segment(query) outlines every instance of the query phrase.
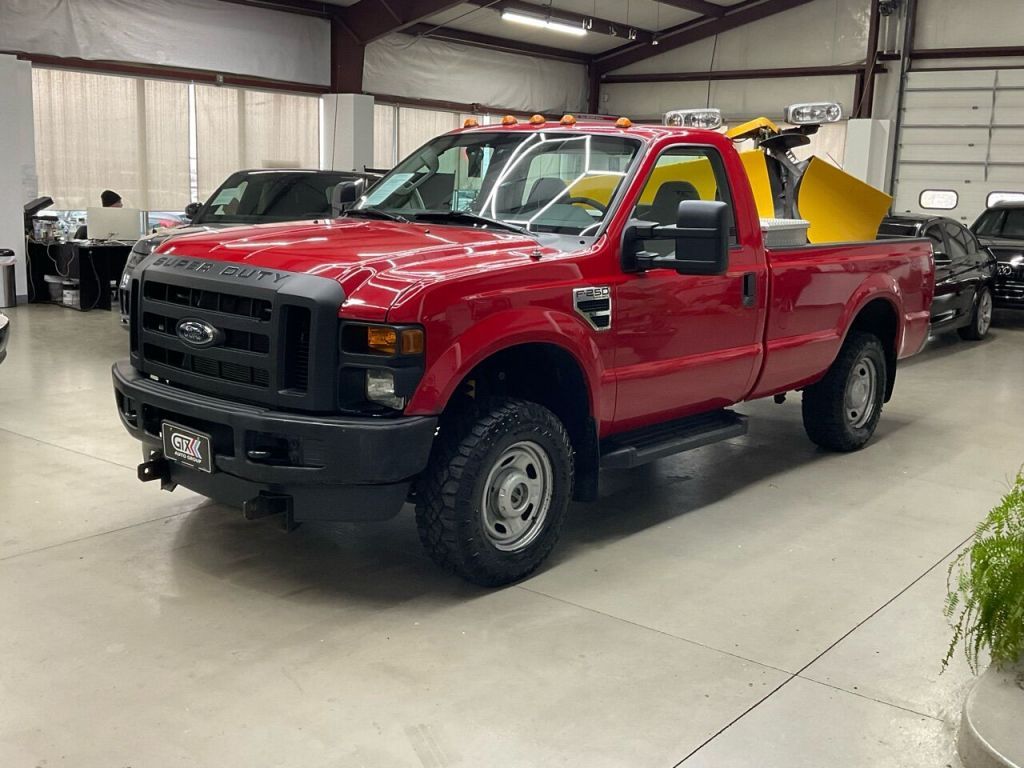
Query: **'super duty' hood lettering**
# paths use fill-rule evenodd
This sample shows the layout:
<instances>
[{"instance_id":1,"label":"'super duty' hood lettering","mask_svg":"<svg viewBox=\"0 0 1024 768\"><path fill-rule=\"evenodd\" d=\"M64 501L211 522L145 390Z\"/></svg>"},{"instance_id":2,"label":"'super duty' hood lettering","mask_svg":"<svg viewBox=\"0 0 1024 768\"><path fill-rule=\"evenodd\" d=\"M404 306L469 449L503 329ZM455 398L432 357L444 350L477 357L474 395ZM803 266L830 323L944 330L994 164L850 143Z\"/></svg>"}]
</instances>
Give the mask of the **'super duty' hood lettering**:
<instances>
[{"instance_id":1,"label":"'super duty' hood lettering","mask_svg":"<svg viewBox=\"0 0 1024 768\"><path fill-rule=\"evenodd\" d=\"M161 256L154 260L153 265L181 269L198 273L210 273L227 277L260 281L268 280L276 284L289 277L289 274L258 268L250 268L188 258L178 258L167 256Z\"/></svg>"}]
</instances>

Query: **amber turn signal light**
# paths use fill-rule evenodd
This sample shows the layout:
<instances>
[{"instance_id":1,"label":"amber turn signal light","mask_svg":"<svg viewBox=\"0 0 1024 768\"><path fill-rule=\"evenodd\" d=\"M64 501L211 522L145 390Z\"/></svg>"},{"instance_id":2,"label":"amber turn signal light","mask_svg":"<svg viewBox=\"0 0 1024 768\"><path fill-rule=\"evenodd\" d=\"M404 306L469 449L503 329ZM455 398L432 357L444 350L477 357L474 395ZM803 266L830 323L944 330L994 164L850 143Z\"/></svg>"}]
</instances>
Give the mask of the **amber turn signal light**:
<instances>
[{"instance_id":1,"label":"amber turn signal light","mask_svg":"<svg viewBox=\"0 0 1024 768\"><path fill-rule=\"evenodd\" d=\"M422 329L404 329L400 335L401 343L400 347L402 355L409 355L422 354L425 348L424 333Z\"/></svg>"},{"instance_id":2,"label":"amber turn signal light","mask_svg":"<svg viewBox=\"0 0 1024 768\"><path fill-rule=\"evenodd\" d=\"M367 330L367 346L370 351L383 354L394 355L398 347L398 333L396 329L384 327L371 326Z\"/></svg>"},{"instance_id":3,"label":"amber turn signal light","mask_svg":"<svg viewBox=\"0 0 1024 768\"><path fill-rule=\"evenodd\" d=\"M624 117L620 117L615 123L616 127L623 129L627 129L633 126L633 122L628 118Z\"/></svg>"},{"instance_id":4,"label":"amber turn signal light","mask_svg":"<svg viewBox=\"0 0 1024 768\"><path fill-rule=\"evenodd\" d=\"M576 124L577 120L574 116L570 114L566 114L560 119L560 124L564 126L572 126Z\"/></svg>"},{"instance_id":5,"label":"amber turn signal light","mask_svg":"<svg viewBox=\"0 0 1024 768\"><path fill-rule=\"evenodd\" d=\"M463 128L472 128L479 127L479 123L477 119L473 118L467 118L463 124Z\"/></svg>"},{"instance_id":6,"label":"amber turn signal light","mask_svg":"<svg viewBox=\"0 0 1024 768\"><path fill-rule=\"evenodd\" d=\"M545 117L536 113L535 115L531 116L529 120L529 124L535 126L539 125L543 125L546 121Z\"/></svg>"},{"instance_id":7,"label":"amber turn signal light","mask_svg":"<svg viewBox=\"0 0 1024 768\"><path fill-rule=\"evenodd\" d=\"M516 125L518 122L517 118L511 115L505 115L501 120L501 125L505 126Z\"/></svg>"}]
</instances>

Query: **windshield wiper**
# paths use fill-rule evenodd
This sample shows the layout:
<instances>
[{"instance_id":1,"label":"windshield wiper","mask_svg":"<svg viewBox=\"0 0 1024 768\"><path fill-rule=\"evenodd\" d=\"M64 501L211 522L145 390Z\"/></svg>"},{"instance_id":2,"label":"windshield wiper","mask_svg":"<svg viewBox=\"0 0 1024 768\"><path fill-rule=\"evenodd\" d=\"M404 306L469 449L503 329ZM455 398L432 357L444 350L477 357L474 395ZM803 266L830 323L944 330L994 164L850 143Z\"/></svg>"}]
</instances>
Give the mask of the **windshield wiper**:
<instances>
[{"instance_id":1,"label":"windshield wiper","mask_svg":"<svg viewBox=\"0 0 1024 768\"><path fill-rule=\"evenodd\" d=\"M474 224L503 229L525 235L534 235L526 229L520 226L496 219L492 219L469 211L452 211L418 211L412 214L417 221L422 219L437 220L444 220Z\"/></svg>"},{"instance_id":2,"label":"windshield wiper","mask_svg":"<svg viewBox=\"0 0 1024 768\"><path fill-rule=\"evenodd\" d=\"M409 223L409 219L401 215L376 207L366 207L358 209L349 209L343 213L346 216L357 216L361 215L373 218L372 217L404 223Z\"/></svg>"}]
</instances>

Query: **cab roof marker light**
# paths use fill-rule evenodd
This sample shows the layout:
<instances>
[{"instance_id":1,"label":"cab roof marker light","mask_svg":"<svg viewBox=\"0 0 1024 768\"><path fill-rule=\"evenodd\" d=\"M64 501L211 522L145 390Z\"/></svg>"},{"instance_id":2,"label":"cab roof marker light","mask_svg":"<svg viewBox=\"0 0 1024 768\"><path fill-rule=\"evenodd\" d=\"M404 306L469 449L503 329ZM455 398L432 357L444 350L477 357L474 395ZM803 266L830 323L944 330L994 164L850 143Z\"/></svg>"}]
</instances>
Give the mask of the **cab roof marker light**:
<instances>
[{"instance_id":1,"label":"cab roof marker light","mask_svg":"<svg viewBox=\"0 0 1024 768\"><path fill-rule=\"evenodd\" d=\"M830 102L814 102L812 103L800 103L787 106L784 111L784 121L794 125L809 125L838 122L843 116L841 104Z\"/></svg>"},{"instance_id":2,"label":"cab roof marker light","mask_svg":"<svg viewBox=\"0 0 1024 768\"><path fill-rule=\"evenodd\" d=\"M663 120L664 125L672 127L699 128L712 130L721 127L723 122L720 109L704 109L674 110L666 113Z\"/></svg>"}]
</instances>

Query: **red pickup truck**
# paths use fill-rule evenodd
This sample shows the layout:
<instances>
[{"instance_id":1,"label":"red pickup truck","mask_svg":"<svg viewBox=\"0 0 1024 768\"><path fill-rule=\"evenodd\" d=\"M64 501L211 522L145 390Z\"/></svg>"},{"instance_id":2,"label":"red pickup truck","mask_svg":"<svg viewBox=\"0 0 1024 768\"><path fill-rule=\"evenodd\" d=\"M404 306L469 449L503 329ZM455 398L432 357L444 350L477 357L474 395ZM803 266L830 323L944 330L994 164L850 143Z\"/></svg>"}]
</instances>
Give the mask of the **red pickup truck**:
<instances>
[{"instance_id":1,"label":"red pickup truck","mask_svg":"<svg viewBox=\"0 0 1024 768\"><path fill-rule=\"evenodd\" d=\"M130 357L112 367L121 422L147 450L138 476L172 490L178 484L243 509L248 518L283 513L286 522L388 519L412 499L422 542L436 563L480 585L506 584L533 572L554 547L571 499L593 500L600 468L627 468L744 433L747 418L728 408L743 401L801 390L808 437L827 450L850 451L866 445L893 390L898 359L917 353L927 337L934 268L928 242L905 240L766 248L747 176L731 141L714 131L653 126L506 120L503 125L471 127L436 138L400 164L339 218L174 237L135 267L129 280Z\"/></svg>"}]
</instances>

